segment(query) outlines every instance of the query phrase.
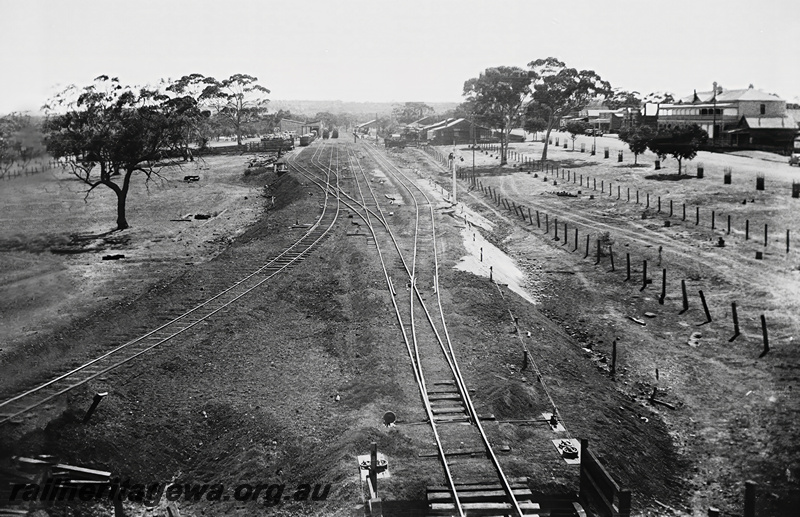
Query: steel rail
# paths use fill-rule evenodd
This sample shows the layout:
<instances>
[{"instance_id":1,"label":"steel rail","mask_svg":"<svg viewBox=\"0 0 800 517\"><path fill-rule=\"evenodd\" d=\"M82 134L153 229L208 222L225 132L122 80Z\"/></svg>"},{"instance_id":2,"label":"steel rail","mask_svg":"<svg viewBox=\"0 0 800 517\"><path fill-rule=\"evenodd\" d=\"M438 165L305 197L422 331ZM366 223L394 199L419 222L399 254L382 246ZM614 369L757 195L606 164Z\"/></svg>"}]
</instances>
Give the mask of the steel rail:
<instances>
[{"instance_id":1,"label":"steel rail","mask_svg":"<svg viewBox=\"0 0 800 517\"><path fill-rule=\"evenodd\" d=\"M441 300L438 276L438 253L436 247L436 237L433 205L425 192L411 179L389 160L383 156L376 150L371 150L371 154L379 162L390 168L395 170L397 174L390 172L395 178L398 174L417 189L428 204L432 223L434 266L434 274L439 311L449 351L453 362L456 379L462 386L462 395L470 413L474 416L473 420L500 480L507 495L516 512L520 516L524 515L522 511L499 461L478 418L472 401L463 379L452 345L444 316ZM416 205L416 196L413 197Z\"/></svg>"},{"instance_id":2,"label":"steel rail","mask_svg":"<svg viewBox=\"0 0 800 517\"><path fill-rule=\"evenodd\" d=\"M451 362L451 357L455 357L451 342L444 322L448 350L445 350L443 342L430 314L425 305L417 286L413 283L412 296L416 295L424 311L434 333L445 355L454 377L459 384L459 393L466 393L466 397L462 396L469 413L474 416L482 440L494 467L498 472L498 476L503 483L504 491L509 494L516 510L522 515L521 510L506 477L478 419L475 409L467 390L459 369ZM423 403L428 414L437 443L450 488L454 496L454 501L458 501L458 496L443 449L439 447L441 443L433 416L430 402L427 397L427 390L424 384L424 375L421 370L421 364L419 358L414 356L410 348L407 335L394 297L392 297L393 304L412 363L418 385L422 394ZM360 188L360 184L356 184L363 201L357 200L345 192L341 193L346 197L352 200L364 210L364 214L360 213L358 209L346 202L343 203L350 208L363 219L370 229L378 248L377 236L369 218L370 214L377 219L385 228L390 236L410 279L412 275L403 256L403 252L395 238L387 219L381 208L377 198L359 161L358 164L365 179L365 184L369 189L376 206L377 214L368 207ZM434 215L432 204L423 191L406 175L389 161L388 166L397 169L409 183L413 183L415 187L425 197L428 204L432 220ZM443 309L438 288L438 257L435 256L435 268L437 288L437 302L439 306L440 317L444 323ZM384 269L384 274L387 280L387 286L391 291L392 287L384 262L381 257L381 262ZM404 181L398 181L407 190L412 199L416 204L416 198ZM375 160L386 165L387 160L380 155L376 156L371 152ZM415 339L416 328L412 325L412 339ZM455 505L461 511L460 501ZM316 181L310 174L309 179ZM395 177L397 176L390 171L388 172ZM379 249L379 255L382 256Z\"/></svg>"},{"instance_id":3,"label":"steel rail","mask_svg":"<svg viewBox=\"0 0 800 517\"><path fill-rule=\"evenodd\" d=\"M492 460L493 465L498 472L498 476L503 483L503 487L508 487L504 490L509 494L515 508L519 513L519 515L522 515L521 511L512 490L511 490L504 473L502 472L502 468L499 463L493 451L484 432L478 420L477 425L479 428L484 445L487 449ZM373 197L376 201L376 207L383 217L379 219L387 229L391 235L403 263L409 276L411 275L406 264L402 257L402 251L394 238L393 234L390 228L387 223L386 219L381 210L376 197L373 190L369 186L368 180L366 183L372 193ZM430 324L439 341L440 345L442 345L441 339L430 315L426 308L422 307L425 311L427 317ZM427 197L424 192L421 191L418 186L414 185L421 193L426 199L430 208L431 217L433 223L433 212L432 205ZM468 406L468 410L475 414L474 406L469 398L463 397ZM425 396L423 396L423 400L426 406L426 410L430 408L430 404L427 398L427 391L423 386L421 391L425 392ZM461 381L462 386L464 386L464 391L466 391L463 382L463 377L460 377L460 370L453 371L454 378ZM424 302L421 298L421 295L415 285L413 285L414 289L411 291L415 291L418 298L424 307ZM412 198L416 203L416 198L407 186L402 181L400 185L403 185L412 197ZM457 493L451 479L449 481L451 484L451 489L455 495L454 500L457 500ZM441 306L441 301L438 297L438 301L440 305L440 315L443 319L443 309ZM361 203L367 213L371 213L371 211L366 207L366 203ZM431 416L431 424L434 429L435 434L436 433L435 426L435 422ZM446 469L449 469L449 466L447 465L446 458L443 458L443 463ZM413 356L412 358L412 364L419 365L419 360L415 361ZM449 357L447 358L452 370L453 366ZM436 281L438 285L438 267L436 270L437 277ZM453 344L449 343L449 348L452 354L452 345ZM406 179L408 181L413 183L407 176L403 175ZM390 166L396 168L390 161L389 163ZM448 352L443 350L446 356L448 355ZM414 328L412 326L412 333L414 332ZM359 201L353 200L357 203ZM469 396L467 390L467 397ZM364 219L364 216L361 217ZM362 171L363 174L363 168ZM349 196L348 197L353 198ZM437 289L438 292L438 286Z\"/></svg>"},{"instance_id":4,"label":"steel rail","mask_svg":"<svg viewBox=\"0 0 800 517\"><path fill-rule=\"evenodd\" d=\"M304 259L327 235L337 220L340 209L340 199L337 193L337 206L327 227L321 229L320 225L328 212L329 193L326 189L325 199L320 216L304 235L271 260L228 288L166 323L71 370L33 388L0 402L0 425L4 424L106 373L175 338L243 297L277 275ZM133 354L106 367L101 366L99 371L89 371L90 368L123 351L133 351ZM145 344L139 351L134 347L153 337L157 342ZM30 402L24 402L22 407L13 408L20 402L38 396L40 397ZM90 373L85 377L72 383L80 373ZM184 327L172 330L169 328L182 324L189 323ZM56 393L47 394L45 390L56 388ZM211 307L211 302L220 302L219 306ZM268 274L263 279L256 278L263 273ZM212 309L204 314L200 311L208 308ZM197 319L186 321L193 314ZM333 192L338 193L338 175L337 184ZM256 282L251 285L245 285L249 281ZM158 335L166 330L168 335ZM65 382L66 386L56 386ZM330 171L326 177L330 180ZM302 251L295 251L302 246Z\"/></svg>"},{"instance_id":5,"label":"steel rail","mask_svg":"<svg viewBox=\"0 0 800 517\"><path fill-rule=\"evenodd\" d=\"M396 299L392 293L393 289L388 271L383 260L374 227L369 218L370 213L380 222L388 232L410 278L411 274L403 257L399 244L396 240L377 201L374 191L369 185L369 181L365 182L375 200L379 215L374 213L368 208L356 176L354 174L354 180L363 200L360 202L351 196L346 195L364 209L365 214L360 214L357 209L353 209L364 220L371 232L377 248L392 301L404 341L411 360L416 382L420 390L424 408L431 424L437 446L437 450L445 470L445 476L454 498L454 504L460 516L465 516L445 453L441 438L435 424L435 417L432 411L432 406L428 398L427 391L419 358L418 348L414 351L408 337ZM413 298L415 292L421 304L425 305L418 290L415 285L411 292ZM411 335L416 348L416 331L412 324ZM423 307L427 317L434 330L432 319L428 311ZM362 173L367 179L362 166L358 163ZM410 312L413 319L413 310Z\"/></svg>"},{"instance_id":6,"label":"steel rail","mask_svg":"<svg viewBox=\"0 0 800 517\"><path fill-rule=\"evenodd\" d=\"M408 339L394 294L391 296L396 314L411 361L426 413L430 422L438 453L443 465L447 482L453 495L454 504L460 516L464 517L465 513L456 488L454 478L449 466L441 437L435 423L435 417L432 406L428 397L424 374L420 360L413 308L413 302L415 295L419 295L413 273L416 262L417 242L419 231L418 225L419 221L419 207L415 204L416 210L414 244L414 255L412 265L412 289L410 295L410 306L409 310L413 348L413 353ZM364 170L359 161L358 166L366 181L366 185L375 201L376 208L380 213L386 228L391 235L391 230L382 211ZM390 292L392 288L386 267L381 255L381 262ZM356 184L362 199L363 205L366 209L366 204L360 184L356 177ZM368 223L380 255L380 248L372 224ZM402 259L402 253L398 244L392 234L392 239L399 254ZM365 215L369 221L368 211ZM428 315L428 310L423 308Z\"/></svg>"}]
</instances>

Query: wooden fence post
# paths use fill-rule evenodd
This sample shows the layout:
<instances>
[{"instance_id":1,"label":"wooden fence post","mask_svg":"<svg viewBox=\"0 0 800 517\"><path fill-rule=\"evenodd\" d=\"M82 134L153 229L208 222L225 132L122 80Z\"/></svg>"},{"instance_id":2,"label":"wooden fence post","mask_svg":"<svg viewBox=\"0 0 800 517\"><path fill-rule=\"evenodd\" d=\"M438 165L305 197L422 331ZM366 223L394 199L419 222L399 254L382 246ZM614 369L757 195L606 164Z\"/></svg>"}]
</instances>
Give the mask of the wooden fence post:
<instances>
[{"instance_id":1,"label":"wooden fence post","mask_svg":"<svg viewBox=\"0 0 800 517\"><path fill-rule=\"evenodd\" d=\"M643 291L647 286L647 260L644 260L643 263L642 285L640 291Z\"/></svg>"},{"instance_id":2,"label":"wooden fence post","mask_svg":"<svg viewBox=\"0 0 800 517\"><path fill-rule=\"evenodd\" d=\"M762 326L762 330L763 340L764 347L762 352L759 357L764 357L769 351L769 345L767 327L765 317L766 316L762 314L760 317Z\"/></svg>"},{"instance_id":3,"label":"wooden fence post","mask_svg":"<svg viewBox=\"0 0 800 517\"><path fill-rule=\"evenodd\" d=\"M689 306L687 293L686 284L685 280L681 280L682 299L683 305L683 310L678 314L682 314L688 311Z\"/></svg>"},{"instance_id":4,"label":"wooden fence post","mask_svg":"<svg viewBox=\"0 0 800 517\"><path fill-rule=\"evenodd\" d=\"M740 330L738 317L737 306L735 301L731 303L733 325L734 323L734 334L729 340L729 342L733 342L740 334Z\"/></svg>"},{"instance_id":5,"label":"wooden fence post","mask_svg":"<svg viewBox=\"0 0 800 517\"><path fill-rule=\"evenodd\" d=\"M745 483L745 490L744 513L744 517L755 517L755 497L756 483L748 479Z\"/></svg>"},{"instance_id":6,"label":"wooden fence post","mask_svg":"<svg viewBox=\"0 0 800 517\"><path fill-rule=\"evenodd\" d=\"M707 323L710 323L712 320L704 294L702 290L701 291L700 289L699 294L706 318L706 322L703 324Z\"/></svg>"}]
</instances>

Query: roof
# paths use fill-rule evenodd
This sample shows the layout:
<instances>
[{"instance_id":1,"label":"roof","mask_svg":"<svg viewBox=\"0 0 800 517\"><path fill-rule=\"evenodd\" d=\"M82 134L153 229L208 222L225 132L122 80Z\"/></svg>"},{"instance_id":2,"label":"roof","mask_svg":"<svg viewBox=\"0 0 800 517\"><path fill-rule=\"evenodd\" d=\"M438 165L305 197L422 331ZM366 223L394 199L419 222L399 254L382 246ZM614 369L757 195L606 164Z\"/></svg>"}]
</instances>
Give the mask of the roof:
<instances>
[{"instance_id":1,"label":"roof","mask_svg":"<svg viewBox=\"0 0 800 517\"><path fill-rule=\"evenodd\" d=\"M465 119L461 118L453 120L444 126L439 129L443 129L451 127L462 122L463 121L465 121Z\"/></svg>"},{"instance_id":2,"label":"roof","mask_svg":"<svg viewBox=\"0 0 800 517\"><path fill-rule=\"evenodd\" d=\"M430 130L438 128L446 125L450 122L455 120L451 118L428 125L422 127L423 130Z\"/></svg>"},{"instance_id":3,"label":"roof","mask_svg":"<svg viewBox=\"0 0 800 517\"><path fill-rule=\"evenodd\" d=\"M727 102L740 100L751 101L781 101L782 99L776 95L772 94L753 88L746 88L748 89L724 90L716 95L716 102ZM695 96L700 103L711 103L714 99L714 93L712 89L711 91L701 92L681 98L680 102L685 104L695 102Z\"/></svg>"},{"instance_id":4,"label":"roof","mask_svg":"<svg viewBox=\"0 0 800 517\"><path fill-rule=\"evenodd\" d=\"M453 127L459 125L468 124L471 128L474 125L468 120L464 118L460 118L458 119L449 119L446 124L437 127L429 128L429 131L436 131ZM475 124L474 127L477 129L483 129L488 130L488 128Z\"/></svg>"},{"instance_id":5,"label":"roof","mask_svg":"<svg viewBox=\"0 0 800 517\"><path fill-rule=\"evenodd\" d=\"M429 132L433 132L449 128L455 126L466 119L460 118L462 119L449 119L444 123L436 126L438 127L429 128Z\"/></svg>"},{"instance_id":6,"label":"roof","mask_svg":"<svg viewBox=\"0 0 800 517\"><path fill-rule=\"evenodd\" d=\"M752 129L758 128L781 129L797 129L797 124L793 118L788 116L786 117L749 117L745 116L743 119L747 126Z\"/></svg>"},{"instance_id":7,"label":"roof","mask_svg":"<svg viewBox=\"0 0 800 517\"><path fill-rule=\"evenodd\" d=\"M670 108L716 108L735 107L735 104L731 103L719 102L717 103L709 103L687 104L661 104L660 107L661 109Z\"/></svg>"},{"instance_id":8,"label":"roof","mask_svg":"<svg viewBox=\"0 0 800 517\"><path fill-rule=\"evenodd\" d=\"M622 109L613 110L609 109L590 109L586 110L588 116L598 116L602 114L607 114L612 113L610 114L620 113L624 111L624 108Z\"/></svg>"}]
</instances>

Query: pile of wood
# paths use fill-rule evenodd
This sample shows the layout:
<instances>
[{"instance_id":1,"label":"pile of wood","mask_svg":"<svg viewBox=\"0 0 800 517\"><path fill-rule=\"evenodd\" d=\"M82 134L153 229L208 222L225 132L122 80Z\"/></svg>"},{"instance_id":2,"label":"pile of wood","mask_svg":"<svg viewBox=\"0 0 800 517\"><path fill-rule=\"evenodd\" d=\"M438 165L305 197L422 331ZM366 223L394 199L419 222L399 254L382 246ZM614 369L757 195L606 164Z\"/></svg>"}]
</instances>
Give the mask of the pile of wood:
<instances>
[{"instance_id":1,"label":"pile of wood","mask_svg":"<svg viewBox=\"0 0 800 517\"><path fill-rule=\"evenodd\" d=\"M259 167L272 167L277 160L277 154L257 154L248 160L248 168Z\"/></svg>"}]
</instances>

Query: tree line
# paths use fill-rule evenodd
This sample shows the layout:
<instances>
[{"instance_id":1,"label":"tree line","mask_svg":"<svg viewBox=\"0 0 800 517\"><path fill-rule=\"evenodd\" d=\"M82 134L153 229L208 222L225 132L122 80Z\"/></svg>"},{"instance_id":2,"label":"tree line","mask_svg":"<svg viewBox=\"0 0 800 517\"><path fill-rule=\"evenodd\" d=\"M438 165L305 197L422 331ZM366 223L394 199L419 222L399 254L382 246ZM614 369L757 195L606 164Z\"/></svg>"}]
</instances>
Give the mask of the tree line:
<instances>
[{"instance_id":1,"label":"tree line","mask_svg":"<svg viewBox=\"0 0 800 517\"><path fill-rule=\"evenodd\" d=\"M25 114L11 114L0 118L0 178L15 163L23 163L47 153L87 186L86 196L99 186L112 190L117 198L116 231L129 228L126 212L128 195L135 174L141 173L147 182L157 177L162 169L192 160L196 152L204 150L211 139L227 136L235 137L239 146L245 136L271 134L283 119L309 119L284 110L268 113L269 89L261 85L256 77L245 74L236 74L221 80L200 74L190 74L175 80L161 80L157 86L135 86L123 84L118 78L102 75L86 86L71 85L48 100L43 107L44 119L35 119ZM352 126L358 118L352 114L320 112L313 116L327 127Z\"/></svg>"},{"instance_id":2,"label":"tree line","mask_svg":"<svg viewBox=\"0 0 800 517\"><path fill-rule=\"evenodd\" d=\"M10 173L15 164L22 170L32 161L45 155L45 149L41 136L40 121L28 114L22 113L11 113L0 118L0 180Z\"/></svg>"}]
</instances>

